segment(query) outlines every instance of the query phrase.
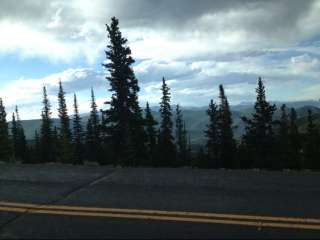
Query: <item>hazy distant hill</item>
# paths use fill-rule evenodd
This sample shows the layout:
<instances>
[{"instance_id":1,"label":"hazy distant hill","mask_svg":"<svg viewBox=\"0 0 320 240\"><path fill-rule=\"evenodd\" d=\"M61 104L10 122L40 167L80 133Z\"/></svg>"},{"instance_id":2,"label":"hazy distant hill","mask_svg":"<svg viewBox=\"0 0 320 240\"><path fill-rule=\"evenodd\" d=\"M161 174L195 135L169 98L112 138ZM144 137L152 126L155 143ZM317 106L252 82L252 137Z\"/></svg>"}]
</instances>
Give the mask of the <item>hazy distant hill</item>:
<instances>
[{"instance_id":1,"label":"hazy distant hill","mask_svg":"<svg viewBox=\"0 0 320 240\"><path fill-rule=\"evenodd\" d=\"M184 116L191 138L192 144L200 144L204 142L204 135L203 133L206 127L208 119L206 113L207 107L187 107L183 108L183 112ZM301 102L292 102L284 103L289 107L295 107L297 111L298 115L298 123L301 130L304 131L307 123L307 110L311 108L315 116L315 122L320 125L320 102L316 101L305 101ZM244 103L239 105L231 106L235 128L234 129L235 137L238 138L243 134L244 130L244 125L241 119L242 116L246 116L250 117L253 111L253 104L248 103ZM26 120L22 122L22 123L25 130L27 139L29 140L33 139L35 130L40 128L41 120ZM158 108L153 108L153 113L156 119L159 120L160 114L159 116ZM82 117L84 128L88 119L88 114L83 114ZM54 119L54 124L59 128L59 123L58 119ZM278 109L275 115L276 117L280 117L280 113ZM274 102L279 108L282 102Z\"/></svg>"}]
</instances>

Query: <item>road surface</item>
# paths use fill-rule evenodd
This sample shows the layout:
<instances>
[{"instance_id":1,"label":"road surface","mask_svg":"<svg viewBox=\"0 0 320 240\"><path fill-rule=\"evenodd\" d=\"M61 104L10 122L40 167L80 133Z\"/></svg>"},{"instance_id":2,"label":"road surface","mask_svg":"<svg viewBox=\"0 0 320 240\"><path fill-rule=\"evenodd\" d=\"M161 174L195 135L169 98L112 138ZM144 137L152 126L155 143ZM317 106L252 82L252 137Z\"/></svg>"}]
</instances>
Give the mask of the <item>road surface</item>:
<instances>
[{"instance_id":1,"label":"road surface","mask_svg":"<svg viewBox=\"0 0 320 240\"><path fill-rule=\"evenodd\" d=\"M180 169L117 168L89 166L35 165L0 165L0 238L196 238L291 238L320 238L320 173L306 172L274 172L247 170L214 170Z\"/></svg>"}]
</instances>

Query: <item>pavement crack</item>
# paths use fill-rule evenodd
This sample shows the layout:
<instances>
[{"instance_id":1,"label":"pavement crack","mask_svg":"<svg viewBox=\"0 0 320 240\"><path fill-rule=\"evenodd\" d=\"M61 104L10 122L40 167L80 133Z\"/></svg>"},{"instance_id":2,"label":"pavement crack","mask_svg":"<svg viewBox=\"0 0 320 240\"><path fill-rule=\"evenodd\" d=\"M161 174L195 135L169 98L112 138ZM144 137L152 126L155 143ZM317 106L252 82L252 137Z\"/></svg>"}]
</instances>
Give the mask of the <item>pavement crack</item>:
<instances>
[{"instance_id":1,"label":"pavement crack","mask_svg":"<svg viewBox=\"0 0 320 240\"><path fill-rule=\"evenodd\" d=\"M4 228L15 221L19 218L25 215L26 214L28 213L26 212L20 214L16 213L18 214L12 218L11 218L7 221L0 225L0 239L3 234L3 230L6 229Z\"/></svg>"},{"instance_id":2,"label":"pavement crack","mask_svg":"<svg viewBox=\"0 0 320 240\"><path fill-rule=\"evenodd\" d=\"M73 188L65 193L58 199L57 199L43 203L41 204L55 204L67 199L72 195L90 186L92 186L98 183L106 180L116 174L117 171L115 169L114 171L110 173L110 172L103 174L99 176L94 179L77 186ZM7 226L13 223L19 219L20 218L25 216L29 214L29 212L28 210L24 212L19 214L17 212L17 215L11 218L7 221L0 225L0 239L3 234L4 234L4 230L6 227Z\"/></svg>"},{"instance_id":3,"label":"pavement crack","mask_svg":"<svg viewBox=\"0 0 320 240\"><path fill-rule=\"evenodd\" d=\"M52 204L58 203L69 198L69 197L77 192L79 192L84 189L88 187L92 186L100 182L104 181L109 178L116 174L116 170L114 170L114 171L110 173L104 174L103 175L96 178L90 181L76 187L67 192L61 197L60 198L50 202L47 203Z\"/></svg>"}]
</instances>

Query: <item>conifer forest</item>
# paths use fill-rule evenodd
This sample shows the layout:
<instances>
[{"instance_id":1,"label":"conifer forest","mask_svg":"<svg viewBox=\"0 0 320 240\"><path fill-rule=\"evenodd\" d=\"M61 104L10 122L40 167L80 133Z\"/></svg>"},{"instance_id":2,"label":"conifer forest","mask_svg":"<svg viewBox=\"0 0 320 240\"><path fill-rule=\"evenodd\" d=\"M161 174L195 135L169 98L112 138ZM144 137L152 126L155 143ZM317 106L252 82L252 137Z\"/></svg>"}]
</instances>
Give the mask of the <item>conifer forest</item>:
<instances>
[{"instance_id":1,"label":"conifer forest","mask_svg":"<svg viewBox=\"0 0 320 240\"><path fill-rule=\"evenodd\" d=\"M307 169L320 170L320 137L319 126L315 123L313 110L308 110L307 125L306 131L301 132L298 127L296 109L287 107L283 104L279 110L281 114L280 118L274 118L277 107L268 101L268 92L262 77L257 79L256 92L256 98L253 114L249 117L241 117L246 130L239 140L234 137L234 131L236 127L233 122L228 97L223 85L219 86L219 98L217 102L213 100L209 101L206 113L208 121L206 129L203 133L205 144L199 148L194 148L191 143L187 124L184 119L183 112L183 106L171 104L171 98L174 93L167 83L165 76L159 76L159 80L162 84L161 88L162 96L159 100L159 113L161 117L159 123L155 118L148 103L144 106L139 105L139 81L136 77L132 67L135 61L127 44L127 39L123 37L119 27L119 20L114 16L106 27L106 44L105 55L106 59L103 66L107 73L105 77L106 95L112 100L105 102L104 109L98 109L94 89L91 89L91 110L87 124L83 126L76 93L74 95L73 107L67 106L63 84L60 82L57 94L58 104L59 128L52 123L52 106L48 97L46 86L43 87L42 110L39 114L41 118L41 127L34 134L34 138L32 142L27 141L22 125L18 105L12 115L8 115L5 108L5 99L0 99L0 161L9 163L20 162L27 164L32 163L60 163L80 165L93 162L103 165L108 165L134 167L179 167L208 168L249 169L253 168L275 170L291 169L298 170Z\"/></svg>"}]
</instances>

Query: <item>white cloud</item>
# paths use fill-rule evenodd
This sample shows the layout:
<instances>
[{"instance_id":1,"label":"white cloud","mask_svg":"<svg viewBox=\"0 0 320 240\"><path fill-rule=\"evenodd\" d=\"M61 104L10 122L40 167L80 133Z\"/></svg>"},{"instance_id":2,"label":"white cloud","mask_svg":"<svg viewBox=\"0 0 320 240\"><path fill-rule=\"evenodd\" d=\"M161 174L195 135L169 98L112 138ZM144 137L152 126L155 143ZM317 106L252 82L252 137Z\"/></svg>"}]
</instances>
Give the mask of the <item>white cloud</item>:
<instances>
[{"instance_id":1,"label":"white cloud","mask_svg":"<svg viewBox=\"0 0 320 240\"><path fill-rule=\"evenodd\" d=\"M105 81L103 74L101 72L97 72L92 69L68 69L68 70L37 79L21 79L11 82L0 90L0 96L4 99L5 105L11 112L15 105L19 105L22 118L26 119L35 118L39 118L42 106L42 90L45 85L48 91L48 95L52 105L53 116L56 116L58 86L60 79L63 84L69 109L69 113L72 114L73 95L74 91L78 94L80 110L82 112L89 112L90 92L89 90L91 86L97 89L104 87ZM106 98L99 98L97 102L101 108ZM80 93L85 92L85 95Z\"/></svg>"},{"instance_id":2,"label":"white cloud","mask_svg":"<svg viewBox=\"0 0 320 240\"><path fill-rule=\"evenodd\" d=\"M61 16L62 8L61 8L57 9L57 10L55 14L52 18L50 22L47 24L47 28L55 28L59 26L61 26Z\"/></svg>"},{"instance_id":3,"label":"white cloud","mask_svg":"<svg viewBox=\"0 0 320 240\"><path fill-rule=\"evenodd\" d=\"M230 52L260 49L282 45L295 44L304 39L316 35L320 30L318 24L320 18L318 12L320 5L320 1L284 1L280 2L274 1L252 3L251 1L230 1L229 3L222 1L215 2L205 1L196 4L192 1L177 1L173 3L162 1L158 3L139 0L134 6L128 1L106 1L72 0L68 2L57 0L51 2L23 1L17 6L5 0L0 5L7 9L0 18L0 53L15 52L25 57L44 57L55 60L64 61L71 61L82 55L86 57L89 63L94 63L106 44L105 24L113 14L118 16L124 33L129 39L135 58L157 59L169 61L190 58L216 56ZM188 11L176 11L177 6ZM22 21L20 16L25 16L26 20ZM128 6L132 7L128 12Z\"/></svg>"},{"instance_id":4,"label":"white cloud","mask_svg":"<svg viewBox=\"0 0 320 240\"><path fill-rule=\"evenodd\" d=\"M297 96L296 97L296 98L304 100L307 99L312 99L319 100L320 102L320 94L319 96L320 88L320 84L316 84L310 87L305 88L302 90L302 94Z\"/></svg>"},{"instance_id":5,"label":"white cloud","mask_svg":"<svg viewBox=\"0 0 320 240\"><path fill-rule=\"evenodd\" d=\"M54 60L62 60L60 59L69 60L74 55L76 50L71 43L60 42L53 36L49 34L42 32L37 31L24 25L15 23L1 21L0 24L0 52L5 53L16 52L23 58L39 56L42 57L47 57Z\"/></svg>"},{"instance_id":6,"label":"white cloud","mask_svg":"<svg viewBox=\"0 0 320 240\"><path fill-rule=\"evenodd\" d=\"M255 90L258 76L261 76L266 84L269 98L275 100L284 100L289 97L292 101L294 95L297 95L297 99L302 90L319 82L320 78L318 73L319 69L319 59L306 54L295 56L282 58L274 60L272 57L267 57L265 55L249 57L244 57L236 60L228 61L217 60L197 61L190 63L183 61L173 61L171 62L147 60L138 64L135 69L138 77L142 86L142 95L141 100L150 102L156 105L160 100L161 94L160 90L161 84L161 76L163 75L170 80L174 81L169 83L172 91L172 99L174 103L179 103L183 105L200 106L206 105L211 98L217 98L218 84L223 84L231 104L237 104L244 101L255 101ZM309 96L304 96L304 99L316 98L314 93Z\"/></svg>"},{"instance_id":7,"label":"white cloud","mask_svg":"<svg viewBox=\"0 0 320 240\"><path fill-rule=\"evenodd\" d=\"M181 80L182 77L191 76L197 73L198 69L192 69L190 64L183 61L171 61L151 60L145 60L135 66L134 70L138 79L139 79L141 83L144 83L156 81L160 81L164 77L167 79L175 79L177 78Z\"/></svg>"},{"instance_id":8,"label":"white cloud","mask_svg":"<svg viewBox=\"0 0 320 240\"><path fill-rule=\"evenodd\" d=\"M194 1L163 1L155 2L140 0L133 4L128 1L103 0L39 1L30 0L15 4L8 0L2 0L0 4L0 55L17 54L23 58L42 57L53 61L70 63L84 56L89 64L99 64L97 56L102 56L106 43L105 24L113 14L119 17L121 30L128 39L134 58L139 60L134 69L141 85L141 101L149 101L154 104L158 104L160 100L160 89L162 76L166 77L173 93L172 98L174 102L179 102L184 105L206 105L210 98L216 97L218 84L224 84L231 103L235 103L252 98L258 74L264 78L271 89L282 85L289 89L288 84L301 83L306 78L311 79L310 86L319 80L319 58L314 54L320 54L319 47L311 45L299 46L300 42L316 36L320 33L319 24L320 1L260 1L254 2L249 0L235 1L203 1L199 4ZM44 84L48 86L49 92L54 104L58 79L62 80L68 93L75 90L88 91L91 85L98 87L104 86L105 80L102 73L89 69L78 68L71 69L39 79L24 78L12 82L1 89L0 93L8 107L23 103L25 107L25 118L39 117L42 96L41 89ZM88 111L88 94L79 98L81 111ZM272 51L279 55L293 51L297 53L276 59L270 57ZM106 99L98 96L97 100L101 105ZM68 95L69 103L72 98Z\"/></svg>"},{"instance_id":9,"label":"white cloud","mask_svg":"<svg viewBox=\"0 0 320 240\"><path fill-rule=\"evenodd\" d=\"M315 73L319 74L320 70L320 60L317 58L312 57L308 54L303 54L303 55L292 57L291 57L289 65L290 70L294 73L296 74L309 73Z\"/></svg>"},{"instance_id":10,"label":"white cloud","mask_svg":"<svg viewBox=\"0 0 320 240\"><path fill-rule=\"evenodd\" d=\"M184 88L176 91L178 94L191 95L200 95L205 96L212 97L212 96L217 94L217 90L216 88L212 89L200 89L188 88Z\"/></svg>"}]
</instances>

